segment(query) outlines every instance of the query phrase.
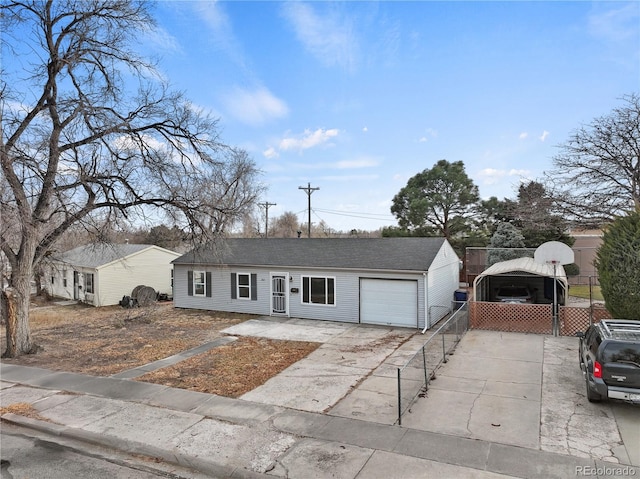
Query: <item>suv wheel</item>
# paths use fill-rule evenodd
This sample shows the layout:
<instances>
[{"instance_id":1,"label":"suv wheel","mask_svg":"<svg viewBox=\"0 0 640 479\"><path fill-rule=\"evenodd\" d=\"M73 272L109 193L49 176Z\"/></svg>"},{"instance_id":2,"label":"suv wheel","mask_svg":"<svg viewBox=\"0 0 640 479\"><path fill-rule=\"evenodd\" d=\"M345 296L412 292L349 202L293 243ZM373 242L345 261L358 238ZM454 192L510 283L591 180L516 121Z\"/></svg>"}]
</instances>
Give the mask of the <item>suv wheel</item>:
<instances>
[{"instance_id":1,"label":"suv wheel","mask_svg":"<svg viewBox=\"0 0 640 479\"><path fill-rule=\"evenodd\" d=\"M590 387L588 378L585 379L586 391L586 395L589 402L600 402L602 398L601 399L601 395L593 391Z\"/></svg>"}]
</instances>

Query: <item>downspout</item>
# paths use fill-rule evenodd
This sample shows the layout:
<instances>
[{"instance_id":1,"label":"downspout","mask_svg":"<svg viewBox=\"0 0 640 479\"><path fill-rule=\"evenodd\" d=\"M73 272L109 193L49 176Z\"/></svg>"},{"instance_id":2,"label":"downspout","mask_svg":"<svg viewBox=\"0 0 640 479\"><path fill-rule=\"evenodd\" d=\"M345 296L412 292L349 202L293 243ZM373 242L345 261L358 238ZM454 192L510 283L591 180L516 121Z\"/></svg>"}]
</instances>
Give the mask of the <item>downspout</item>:
<instances>
[{"instance_id":1,"label":"downspout","mask_svg":"<svg viewBox=\"0 0 640 479\"><path fill-rule=\"evenodd\" d=\"M424 281L424 289L425 303L424 307L425 321L425 326L423 330L422 329L422 334L426 334L425 333L429 327L430 323L429 313L430 309L428 305L428 271L423 273Z\"/></svg>"}]
</instances>

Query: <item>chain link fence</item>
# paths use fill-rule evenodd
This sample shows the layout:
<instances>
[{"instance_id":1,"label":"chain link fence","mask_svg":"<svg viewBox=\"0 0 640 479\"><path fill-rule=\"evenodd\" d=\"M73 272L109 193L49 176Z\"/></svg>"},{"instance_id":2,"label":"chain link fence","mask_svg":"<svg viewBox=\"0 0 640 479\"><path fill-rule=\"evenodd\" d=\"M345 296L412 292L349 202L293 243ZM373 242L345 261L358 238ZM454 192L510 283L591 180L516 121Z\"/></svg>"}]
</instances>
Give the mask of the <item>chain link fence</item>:
<instances>
[{"instance_id":1,"label":"chain link fence","mask_svg":"<svg viewBox=\"0 0 640 479\"><path fill-rule=\"evenodd\" d=\"M469 329L469 313L468 304L466 302L441 324L418 351L409 359L405 365L397 369L398 407L398 424L402 425L402 416L421 394L425 394L428 389L430 380L435 376L436 369L443 363L447 363L447 358L455 348L464 334Z\"/></svg>"}]
</instances>

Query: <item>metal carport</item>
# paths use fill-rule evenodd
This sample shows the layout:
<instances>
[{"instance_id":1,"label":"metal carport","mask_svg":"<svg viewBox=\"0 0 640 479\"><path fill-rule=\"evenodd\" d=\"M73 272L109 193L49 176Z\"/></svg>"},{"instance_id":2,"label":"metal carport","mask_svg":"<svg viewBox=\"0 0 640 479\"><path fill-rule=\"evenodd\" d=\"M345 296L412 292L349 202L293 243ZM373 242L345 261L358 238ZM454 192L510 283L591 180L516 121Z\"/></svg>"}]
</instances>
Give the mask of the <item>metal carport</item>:
<instances>
[{"instance_id":1,"label":"metal carport","mask_svg":"<svg viewBox=\"0 0 640 479\"><path fill-rule=\"evenodd\" d=\"M553 290L554 278L557 286L558 304L564 304L568 291L568 282L565 271L562 265L555 265L555 274L553 264L538 263L532 258L525 257L496 263L485 270L473 281L474 301L495 301L495 291L502 286L515 285L526 285L537 292L535 303L553 303Z\"/></svg>"}]
</instances>

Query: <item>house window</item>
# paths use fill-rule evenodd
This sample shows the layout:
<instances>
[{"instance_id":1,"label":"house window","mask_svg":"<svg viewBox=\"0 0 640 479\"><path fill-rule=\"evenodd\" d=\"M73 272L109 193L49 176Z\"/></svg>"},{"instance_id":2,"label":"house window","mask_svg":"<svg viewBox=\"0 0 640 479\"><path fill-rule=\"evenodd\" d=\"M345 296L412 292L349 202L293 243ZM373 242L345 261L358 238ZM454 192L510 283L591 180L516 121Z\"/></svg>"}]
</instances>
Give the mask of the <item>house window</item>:
<instances>
[{"instance_id":1,"label":"house window","mask_svg":"<svg viewBox=\"0 0 640 479\"><path fill-rule=\"evenodd\" d=\"M189 296L201 296L212 297L212 273L203 271L193 271L189 270L187 273L187 292Z\"/></svg>"},{"instance_id":2,"label":"house window","mask_svg":"<svg viewBox=\"0 0 640 479\"><path fill-rule=\"evenodd\" d=\"M85 281L85 286L84 284L85 289L85 293L94 293L94 277L93 273L85 273L84 277Z\"/></svg>"},{"instance_id":3,"label":"house window","mask_svg":"<svg viewBox=\"0 0 640 479\"><path fill-rule=\"evenodd\" d=\"M251 299L251 289L250 274L246 273L237 273L237 297L241 299Z\"/></svg>"},{"instance_id":4,"label":"house window","mask_svg":"<svg viewBox=\"0 0 640 479\"><path fill-rule=\"evenodd\" d=\"M257 273L231 273L230 277L231 279L231 299L240 299L257 300Z\"/></svg>"},{"instance_id":5,"label":"house window","mask_svg":"<svg viewBox=\"0 0 640 479\"><path fill-rule=\"evenodd\" d=\"M63 287L67 288L67 270L63 270L62 273L62 275Z\"/></svg>"},{"instance_id":6,"label":"house window","mask_svg":"<svg viewBox=\"0 0 640 479\"><path fill-rule=\"evenodd\" d=\"M51 284L53 285L55 282L55 277L53 276L51 276Z\"/></svg>"},{"instance_id":7,"label":"house window","mask_svg":"<svg viewBox=\"0 0 640 479\"><path fill-rule=\"evenodd\" d=\"M204 271L193 271L193 292L195 296L205 296L206 286L206 275Z\"/></svg>"},{"instance_id":8,"label":"house window","mask_svg":"<svg viewBox=\"0 0 640 479\"><path fill-rule=\"evenodd\" d=\"M335 305L335 277L320 277L302 276L302 303L309 304L314 304Z\"/></svg>"}]
</instances>

